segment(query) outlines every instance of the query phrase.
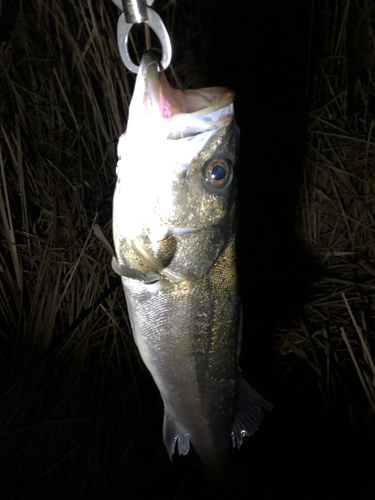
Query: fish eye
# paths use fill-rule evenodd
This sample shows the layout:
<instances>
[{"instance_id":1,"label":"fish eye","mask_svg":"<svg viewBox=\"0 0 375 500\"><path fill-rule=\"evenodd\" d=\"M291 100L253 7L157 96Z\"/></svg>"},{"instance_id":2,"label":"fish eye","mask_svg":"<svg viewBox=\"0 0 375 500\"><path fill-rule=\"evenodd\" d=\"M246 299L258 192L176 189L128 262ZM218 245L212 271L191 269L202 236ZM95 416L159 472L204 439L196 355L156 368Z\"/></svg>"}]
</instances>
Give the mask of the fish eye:
<instances>
[{"instance_id":1,"label":"fish eye","mask_svg":"<svg viewBox=\"0 0 375 500\"><path fill-rule=\"evenodd\" d=\"M205 168L205 173L206 181L213 187L218 188L222 188L227 185L231 178L232 169L231 162L225 159L214 159L207 164Z\"/></svg>"}]
</instances>

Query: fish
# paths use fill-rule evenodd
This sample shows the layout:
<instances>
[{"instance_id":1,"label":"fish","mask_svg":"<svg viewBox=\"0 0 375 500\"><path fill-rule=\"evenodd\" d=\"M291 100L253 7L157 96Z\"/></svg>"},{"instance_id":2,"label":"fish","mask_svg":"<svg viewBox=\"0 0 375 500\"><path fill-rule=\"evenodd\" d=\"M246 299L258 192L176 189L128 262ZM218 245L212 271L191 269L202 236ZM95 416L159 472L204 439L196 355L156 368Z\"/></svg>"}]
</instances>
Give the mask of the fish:
<instances>
[{"instance_id":1,"label":"fish","mask_svg":"<svg viewBox=\"0 0 375 500\"><path fill-rule=\"evenodd\" d=\"M237 205L237 185L239 142L239 131L234 118L234 92L222 87L215 87L182 91L170 85L156 55L149 50L142 57L129 110L127 127L118 144L117 181L113 201L113 238L117 258L113 258L112 267L122 278L130 321L136 345L159 390L164 406L163 439L170 458L175 452L185 456L192 445L207 469L218 470L227 460L233 447L240 447L244 438L255 433L264 415L262 408L270 410L273 406L255 391L240 374L238 359L241 346L242 312L236 267Z\"/></svg>"}]
</instances>

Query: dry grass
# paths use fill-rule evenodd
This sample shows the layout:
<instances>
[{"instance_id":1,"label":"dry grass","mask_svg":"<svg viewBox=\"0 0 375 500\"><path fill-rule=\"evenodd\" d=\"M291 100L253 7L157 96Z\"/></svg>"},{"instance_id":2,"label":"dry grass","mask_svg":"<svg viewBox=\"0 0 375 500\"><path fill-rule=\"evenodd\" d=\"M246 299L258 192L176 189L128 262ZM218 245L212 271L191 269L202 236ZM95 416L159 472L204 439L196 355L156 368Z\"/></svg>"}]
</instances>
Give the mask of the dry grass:
<instances>
[{"instance_id":1,"label":"dry grass","mask_svg":"<svg viewBox=\"0 0 375 500\"><path fill-rule=\"evenodd\" d=\"M44 0L26 3L20 0L13 3L11 36L0 47L0 388L3 394L0 413L0 488L26 497L36 491L56 492L56 498L104 498L104 493L121 477L122 484L136 485L146 477L156 476L165 457L158 428L158 442L153 442L148 429L155 406L161 411L157 398L143 411L139 404L139 395L150 383L131 338L120 281L110 269L111 243L111 201L115 183L116 143L125 126L134 78L126 72L119 58L115 34L118 12L111 2ZM314 372L327 408L336 392L362 389L370 415L375 413L374 324L375 291L374 204L374 56L375 10L370 0L319 0L317 7L324 45L317 65L313 106L310 115L309 144L301 193L299 231L302 239L322 267L322 277L313 286L313 296L294 328L282 331L275 342L282 371L293 375L294 366L301 361ZM178 67L171 70L176 84L199 86L188 42L194 37L191 26L200 27L198 0L186 12L178 11L179 2L165 2L162 12L173 38ZM122 489L112 498L124 498ZM354 388L347 380L355 380Z\"/></svg>"},{"instance_id":2,"label":"dry grass","mask_svg":"<svg viewBox=\"0 0 375 500\"><path fill-rule=\"evenodd\" d=\"M20 1L16 7L15 24L10 39L1 46L0 201L1 234L0 274L0 299L1 389L4 394L1 412L1 460L2 480L19 489L25 480L27 488L42 483L71 488L99 487L101 479L96 473L99 463L106 472L113 464L111 454L118 458L131 441L134 429L122 398L128 396L139 422L140 416L134 372L142 366L129 331L120 280L113 275L110 266L110 252L97 237L99 227L111 241L111 199L115 183L116 146L119 134L125 129L130 91L127 71L119 61L117 44L113 32L116 22L117 11L101 2L93 8L92 2L39 1L26 6ZM80 472L70 480L61 476L61 471L71 468Z\"/></svg>"},{"instance_id":3,"label":"dry grass","mask_svg":"<svg viewBox=\"0 0 375 500\"><path fill-rule=\"evenodd\" d=\"M148 449L154 405L161 409L156 393L148 408L141 408L138 395L152 384L132 340L121 282L111 269L112 239L111 220L118 138L125 128L134 79L121 62L117 45L116 28L119 11L112 2L41 0L27 4L20 0L8 4L1 13L10 32L2 34L0 52L0 384L2 396L0 416L0 494L28 496L54 492L56 498L81 498L85 494L100 498L116 481L135 486L150 463L168 461L165 456L159 460L161 441ZM192 14L175 23L176 3L166 3L162 13L179 52L183 53L191 35L183 28ZM135 45L141 47L144 33L135 32ZM171 69L174 76L190 70L182 65L182 72ZM151 481L159 466L147 475Z\"/></svg>"},{"instance_id":4,"label":"dry grass","mask_svg":"<svg viewBox=\"0 0 375 500\"><path fill-rule=\"evenodd\" d=\"M314 92L315 103L310 114L308 134L309 140L304 170L304 181L301 192L298 229L301 238L322 269L322 276L313 286L312 300L304 309L304 313L293 329L281 332L277 347L284 372L292 371L295 363L302 359L314 371L325 402L329 408L334 391L346 391L349 402L359 386L349 387L348 376L353 379L357 377L367 399L369 411L375 416L375 373L374 364L375 332L374 325L375 303L375 202L375 138L373 106L375 99L374 65L375 61L375 9L370 2L353 2L345 1L321 1L326 22L322 24L323 41L322 56L318 61Z\"/></svg>"}]
</instances>

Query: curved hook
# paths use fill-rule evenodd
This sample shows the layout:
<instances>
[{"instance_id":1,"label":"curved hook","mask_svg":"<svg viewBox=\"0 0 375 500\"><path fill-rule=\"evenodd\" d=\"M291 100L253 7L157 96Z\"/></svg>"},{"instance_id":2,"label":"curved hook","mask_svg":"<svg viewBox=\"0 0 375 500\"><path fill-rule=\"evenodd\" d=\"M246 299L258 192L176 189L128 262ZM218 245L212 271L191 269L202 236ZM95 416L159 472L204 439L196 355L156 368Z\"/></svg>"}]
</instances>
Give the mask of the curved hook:
<instances>
[{"instance_id":1,"label":"curved hook","mask_svg":"<svg viewBox=\"0 0 375 500\"><path fill-rule=\"evenodd\" d=\"M161 18L154 10L147 6L147 12L148 18L145 22L156 34L160 42L162 49L162 54L161 65L164 70L168 67L171 61L172 53L171 45L168 33ZM122 60L127 68L134 73L138 73L139 66L135 65L131 59L128 48L128 41L129 33L133 25L132 23L127 23L125 17L124 13L122 13L118 21L117 30L117 36L119 49Z\"/></svg>"}]
</instances>

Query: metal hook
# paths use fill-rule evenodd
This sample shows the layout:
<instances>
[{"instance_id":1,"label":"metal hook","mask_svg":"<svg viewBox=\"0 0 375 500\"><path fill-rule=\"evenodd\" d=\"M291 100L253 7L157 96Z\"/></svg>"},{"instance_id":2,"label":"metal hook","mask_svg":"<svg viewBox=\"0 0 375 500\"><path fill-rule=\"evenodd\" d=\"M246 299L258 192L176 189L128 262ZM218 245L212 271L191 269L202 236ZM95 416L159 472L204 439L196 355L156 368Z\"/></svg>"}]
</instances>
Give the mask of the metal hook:
<instances>
[{"instance_id":1,"label":"metal hook","mask_svg":"<svg viewBox=\"0 0 375 500\"><path fill-rule=\"evenodd\" d=\"M146 9L147 6L151 6L155 0L112 0L115 5L121 10L125 13L126 22L132 24L144 22L148 19Z\"/></svg>"},{"instance_id":2,"label":"metal hook","mask_svg":"<svg viewBox=\"0 0 375 500\"><path fill-rule=\"evenodd\" d=\"M134 23L145 22L156 34L160 42L162 49L162 54L161 65L165 70L171 62L172 50L169 35L162 20L158 14L150 8L154 0L125 0L112 0L120 9L124 11L119 18L117 28L117 36L119 49L122 60L127 68L134 73L138 73L139 66L135 65L131 59L128 48L128 43L129 33Z\"/></svg>"}]
</instances>

